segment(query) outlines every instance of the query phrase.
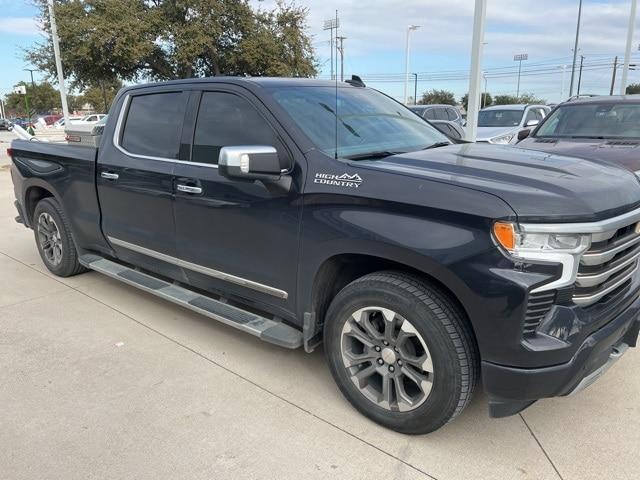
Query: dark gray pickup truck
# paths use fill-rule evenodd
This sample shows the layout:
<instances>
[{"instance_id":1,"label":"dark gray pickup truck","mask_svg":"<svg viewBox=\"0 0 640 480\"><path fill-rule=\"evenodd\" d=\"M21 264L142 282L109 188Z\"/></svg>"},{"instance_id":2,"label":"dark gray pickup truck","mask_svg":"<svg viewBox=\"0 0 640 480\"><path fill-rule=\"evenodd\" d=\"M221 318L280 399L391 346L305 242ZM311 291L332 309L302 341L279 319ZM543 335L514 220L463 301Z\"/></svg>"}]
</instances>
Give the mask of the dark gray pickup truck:
<instances>
[{"instance_id":1,"label":"dark gray pickup truck","mask_svg":"<svg viewBox=\"0 0 640 480\"><path fill-rule=\"evenodd\" d=\"M355 80L342 84L300 79L216 78L127 87L117 95L97 148L14 141L10 150L18 220L34 230L37 247L47 268L63 277L92 269L275 344L310 351L323 342L331 372L344 396L363 414L385 426L406 433L426 433L442 426L463 411L481 377L493 417L515 414L541 398L575 393L597 379L637 339L639 327L640 185L633 173L615 166L497 145L454 144L401 104Z\"/></svg>"}]
</instances>

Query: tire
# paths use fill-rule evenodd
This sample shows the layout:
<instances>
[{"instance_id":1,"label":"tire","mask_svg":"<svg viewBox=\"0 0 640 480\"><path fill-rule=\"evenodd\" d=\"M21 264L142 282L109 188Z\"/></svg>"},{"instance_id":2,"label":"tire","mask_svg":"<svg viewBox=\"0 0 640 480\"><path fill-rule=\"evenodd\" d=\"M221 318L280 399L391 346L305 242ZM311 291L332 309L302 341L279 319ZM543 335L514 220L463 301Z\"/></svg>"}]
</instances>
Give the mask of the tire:
<instances>
[{"instance_id":1,"label":"tire","mask_svg":"<svg viewBox=\"0 0 640 480\"><path fill-rule=\"evenodd\" d=\"M332 375L342 393L356 409L371 420L393 430L407 434L424 434L437 430L460 414L470 401L479 373L479 357L473 334L464 313L444 290L413 275L391 271L383 271L364 276L352 282L336 295L326 313L324 331L325 350Z\"/></svg>"},{"instance_id":2,"label":"tire","mask_svg":"<svg viewBox=\"0 0 640 480\"><path fill-rule=\"evenodd\" d=\"M39 253L47 269L58 277L69 277L88 271L78 262L78 255L68 222L65 214L57 201L51 197L47 197L39 202L36 206L33 217L33 226L36 243Z\"/></svg>"}]
</instances>

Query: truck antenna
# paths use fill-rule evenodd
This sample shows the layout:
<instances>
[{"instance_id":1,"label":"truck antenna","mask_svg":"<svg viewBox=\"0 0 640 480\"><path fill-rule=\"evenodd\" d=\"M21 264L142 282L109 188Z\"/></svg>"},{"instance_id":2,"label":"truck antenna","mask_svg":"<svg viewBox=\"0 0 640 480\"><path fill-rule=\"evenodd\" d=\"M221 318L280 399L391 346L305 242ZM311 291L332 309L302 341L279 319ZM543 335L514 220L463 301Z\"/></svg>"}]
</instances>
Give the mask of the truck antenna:
<instances>
[{"instance_id":1,"label":"truck antenna","mask_svg":"<svg viewBox=\"0 0 640 480\"><path fill-rule=\"evenodd\" d=\"M338 158L338 86L337 69L336 65L335 86L335 144L334 159L337 160ZM335 22L336 27L335 30L336 40L338 36L338 11L336 8L336 18ZM336 62L337 60L337 54L336 56Z\"/></svg>"}]
</instances>

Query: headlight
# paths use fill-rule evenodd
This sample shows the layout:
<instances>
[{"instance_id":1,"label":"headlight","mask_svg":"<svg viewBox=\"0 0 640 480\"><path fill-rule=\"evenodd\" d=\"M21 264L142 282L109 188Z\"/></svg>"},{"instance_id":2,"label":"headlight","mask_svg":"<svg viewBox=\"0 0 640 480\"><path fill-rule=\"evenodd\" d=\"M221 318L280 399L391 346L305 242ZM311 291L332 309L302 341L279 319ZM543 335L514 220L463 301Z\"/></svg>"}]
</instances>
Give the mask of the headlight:
<instances>
[{"instance_id":1,"label":"headlight","mask_svg":"<svg viewBox=\"0 0 640 480\"><path fill-rule=\"evenodd\" d=\"M516 133L511 133L507 134L496 137L489 139L489 143L494 144L510 144L514 137L515 137Z\"/></svg>"},{"instance_id":2,"label":"headlight","mask_svg":"<svg viewBox=\"0 0 640 480\"><path fill-rule=\"evenodd\" d=\"M533 290L533 292L542 291L574 284L581 255L589 248L591 241L591 236L586 234L541 233L533 232L522 232L518 230L515 224L507 222L496 222L493 227L493 235L497 243L501 246L514 258L529 261L543 261L556 262L563 265L563 270L560 278Z\"/></svg>"}]
</instances>

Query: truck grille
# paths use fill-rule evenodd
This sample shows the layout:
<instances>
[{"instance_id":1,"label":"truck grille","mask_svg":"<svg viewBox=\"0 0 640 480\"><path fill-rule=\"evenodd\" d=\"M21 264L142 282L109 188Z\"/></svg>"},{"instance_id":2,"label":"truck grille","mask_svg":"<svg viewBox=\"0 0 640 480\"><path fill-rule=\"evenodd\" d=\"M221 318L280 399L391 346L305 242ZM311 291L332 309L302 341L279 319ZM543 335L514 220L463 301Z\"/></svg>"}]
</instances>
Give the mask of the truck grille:
<instances>
[{"instance_id":1,"label":"truck grille","mask_svg":"<svg viewBox=\"0 0 640 480\"><path fill-rule=\"evenodd\" d=\"M585 307L601 301L607 301L618 295L630 285L633 274L638 270L638 259L640 255L640 235L636 231L636 222L618 229L600 233L593 233L591 247L583 255L580 261L572 300L575 304Z\"/></svg>"},{"instance_id":2,"label":"truck grille","mask_svg":"<svg viewBox=\"0 0 640 480\"><path fill-rule=\"evenodd\" d=\"M546 291L534 293L530 293L529 295L523 328L523 332L525 335L534 333L544 318L554 305L556 300L556 293L555 289L550 291Z\"/></svg>"}]
</instances>

